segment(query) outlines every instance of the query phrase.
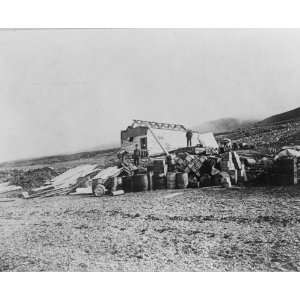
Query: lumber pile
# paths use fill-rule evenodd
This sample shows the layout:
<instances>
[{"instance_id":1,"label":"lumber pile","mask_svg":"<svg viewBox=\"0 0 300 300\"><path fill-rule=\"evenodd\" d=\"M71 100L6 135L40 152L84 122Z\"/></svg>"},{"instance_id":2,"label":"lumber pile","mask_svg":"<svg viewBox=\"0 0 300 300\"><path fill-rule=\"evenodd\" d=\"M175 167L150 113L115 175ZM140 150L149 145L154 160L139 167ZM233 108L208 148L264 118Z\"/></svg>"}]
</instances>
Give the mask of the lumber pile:
<instances>
[{"instance_id":1,"label":"lumber pile","mask_svg":"<svg viewBox=\"0 0 300 300\"><path fill-rule=\"evenodd\" d=\"M119 168L116 166L112 167L109 167L100 171L97 175L92 178L92 190L94 195L96 196L100 196L104 195L107 191L112 192L116 191L119 184L118 181L117 177L120 175L123 170L123 168Z\"/></svg>"},{"instance_id":2,"label":"lumber pile","mask_svg":"<svg viewBox=\"0 0 300 300\"><path fill-rule=\"evenodd\" d=\"M0 194L3 193L11 192L12 191L21 190L22 188L22 187L14 185L10 185L10 183L8 182L3 182L5 183L1 183L0 186Z\"/></svg>"},{"instance_id":3,"label":"lumber pile","mask_svg":"<svg viewBox=\"0 0 300 300\"><path fill-rule=\"evenodd\" d=\"M70 169L63 173L58 176L54 177L51 181L47 182L43 187L35 188L29 191L28 198L43 197L47 197L59 195L66 195L76 190L81 184L83 179L88 177L92 177L99 173L100 169L97 165L80 165L80 166Z\"/></svg>"}]
</instances>

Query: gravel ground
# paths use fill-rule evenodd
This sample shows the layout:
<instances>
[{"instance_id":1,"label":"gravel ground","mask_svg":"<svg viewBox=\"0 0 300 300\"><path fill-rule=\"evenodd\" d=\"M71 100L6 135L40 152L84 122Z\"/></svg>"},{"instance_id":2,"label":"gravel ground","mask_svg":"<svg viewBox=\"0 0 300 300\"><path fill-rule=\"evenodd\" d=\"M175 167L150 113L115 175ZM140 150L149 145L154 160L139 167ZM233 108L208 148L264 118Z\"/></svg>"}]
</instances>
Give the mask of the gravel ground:
<instances>
[{"instance_id":1,"label":"gravel ground","mask_svg":"<svg viewBox=\"0 0 300 300\"><path fill-rule=\"evenodd\" d=\"M300 186L280 188L247 188L239 190L209 189L178 190L128 194L116 197L86 197L72 196L25 200L19 198L14 201L0 199L0 271L7 271L300 271Z\"/></svg>"}]
</instances>

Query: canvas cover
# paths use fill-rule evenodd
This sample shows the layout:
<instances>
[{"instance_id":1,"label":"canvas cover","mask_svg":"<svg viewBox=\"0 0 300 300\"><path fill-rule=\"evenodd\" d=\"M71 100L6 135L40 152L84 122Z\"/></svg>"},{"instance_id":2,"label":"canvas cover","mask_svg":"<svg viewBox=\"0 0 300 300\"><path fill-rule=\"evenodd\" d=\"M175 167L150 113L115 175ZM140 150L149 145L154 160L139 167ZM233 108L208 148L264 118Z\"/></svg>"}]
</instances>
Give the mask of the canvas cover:
<instances>
[{"instance_id":1,"label":"canvas cover","mask_svg":"<svg viewBox=\"0 0 300 300\"><path fill-rule=\"evenodd\" d=\"M289 157L296 158L300 157L300 151L293 149L286 149L281 151L275 156L274 160L279 160L277 159L285 158Z\"/></svg>"},{"instance_id":2,"label":"canvas cover","mask_svg":"<svg viewBox=\"0 0 300 300\"><path fill-rule=\"evenodd\" d=\"M159 141L163 146L163 147L169 151L186 146L186 131L181 131L158 129L151 129ZM202 144L204 147L217 148L219 147L214 137L213 133L208 133L200 134L194 131L192 139L192 147L198 144ZM148 132L148 150L150 155L159 153L163 152L162 149L153 136L149 130Z\"/></svg>"},{"instance_id":3,"label":"canvas cover","mask_svg":"<svg viewBox=\"0 0 300 300\"><path fill-rule=\"evenodd\" d=\"M198 140L196 144L201 144L205 147L214 148L218 148L218 144L212 132L207 132L209 133L204 133L202 134L198 133L194 133L194 136L195 134L197 140ZM194 142L193 144L195 144Z\"/></svg>"}]
</instances>

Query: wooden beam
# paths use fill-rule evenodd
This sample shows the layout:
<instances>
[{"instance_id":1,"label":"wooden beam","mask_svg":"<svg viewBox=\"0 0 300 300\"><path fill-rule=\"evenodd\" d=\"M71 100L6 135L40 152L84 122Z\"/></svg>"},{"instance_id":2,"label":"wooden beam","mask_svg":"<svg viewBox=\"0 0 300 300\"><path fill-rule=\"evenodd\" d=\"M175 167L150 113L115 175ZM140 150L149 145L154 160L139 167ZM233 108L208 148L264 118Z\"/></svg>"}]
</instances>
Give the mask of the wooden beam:
<instances>
[{"instance_id":1,"label":"wooden beam","mask_svg":"<svg viewBox=\"0 0 300 300\"><path fill-rule=\"evenodd\" d=\"M151 133L156 141L159 145L165 154L166 152L166 155L169 155L169 153L167 149L161 144L159 140L156 136L154 132L152 130L150 126L148 124L148 128Z\"/></svg>"}]
</instances>

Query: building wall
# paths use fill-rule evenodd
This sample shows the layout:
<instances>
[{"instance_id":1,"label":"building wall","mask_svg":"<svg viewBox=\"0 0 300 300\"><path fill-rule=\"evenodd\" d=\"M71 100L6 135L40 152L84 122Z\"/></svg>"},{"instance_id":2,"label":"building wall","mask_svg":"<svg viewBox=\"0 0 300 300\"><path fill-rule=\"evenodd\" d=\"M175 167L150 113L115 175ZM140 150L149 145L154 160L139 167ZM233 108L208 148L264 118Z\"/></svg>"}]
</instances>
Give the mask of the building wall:
<instances>
[{"instance_id":1,"label":"building wall","mask_svg":"<svg viewBox=\"0 0 300 300\"><path fill-rule=\"evenodd\" d=\"M138 136L134 137L132 141L123 140L121 143L121 148L122 150L126 150L129 153L133 153L134 149L135 149L135 145L138 144L138 148L140 149L141 141L142 138L147 137L147 135L141 135L143 136Z\"/></svg>"}]
</instances>

